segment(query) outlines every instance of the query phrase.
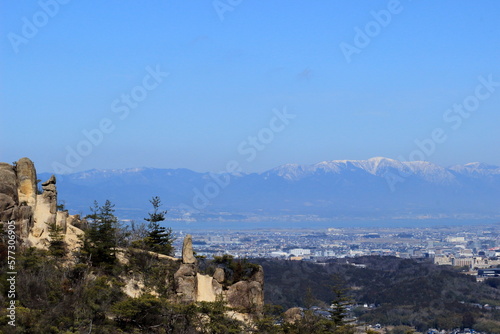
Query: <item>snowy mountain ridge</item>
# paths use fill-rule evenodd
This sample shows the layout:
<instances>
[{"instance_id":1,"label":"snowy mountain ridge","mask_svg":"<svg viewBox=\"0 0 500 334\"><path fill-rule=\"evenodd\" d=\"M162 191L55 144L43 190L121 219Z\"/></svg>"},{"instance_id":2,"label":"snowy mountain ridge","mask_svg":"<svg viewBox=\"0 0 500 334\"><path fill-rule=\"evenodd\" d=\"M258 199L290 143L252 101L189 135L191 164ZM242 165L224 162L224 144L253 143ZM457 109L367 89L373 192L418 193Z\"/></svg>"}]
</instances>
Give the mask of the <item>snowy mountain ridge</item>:
<instances>
[{"instance_id":1,"label":"snowy mountain ridge","mask_svg":"<svg viewBox=\"0 0 500 334\"><path fill-rule=\"evenodd\" d=\"M309 165L285 164L261 173L240 173L228 175L217 173L201 173L186 169L139 168L92 170L57 177L59 197L70 208L84 213L95 199L102 202L109 198L115 204L121 216L136 219L142 217L149 209L151 196L160 196L171 216L181 220L187 209L191 218L217 220L223 212L226 220L228 212L237 219L269 219L264 217L282 217L297 216L309 219L335 219L340 216L349 219L392 219L396 217L468 217L500 217L500 167L475 162L446 168L427 161L400 162L392 159L378 157L365 160L342 160L324 161ZM39 179L46 180L51 174L41 174Z\"/></svg>"}]
</instances>

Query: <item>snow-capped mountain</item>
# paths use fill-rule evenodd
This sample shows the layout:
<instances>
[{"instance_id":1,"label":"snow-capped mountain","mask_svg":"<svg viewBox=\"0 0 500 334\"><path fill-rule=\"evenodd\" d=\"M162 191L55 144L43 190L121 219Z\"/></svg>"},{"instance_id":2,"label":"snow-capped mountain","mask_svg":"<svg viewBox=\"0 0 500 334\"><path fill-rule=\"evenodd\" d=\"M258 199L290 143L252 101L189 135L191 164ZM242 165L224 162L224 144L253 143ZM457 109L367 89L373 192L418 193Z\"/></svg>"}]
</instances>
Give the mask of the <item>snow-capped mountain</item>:
<instances>
[{"instance_id":1,"label":"snow-capped mountain","mask_svg":"<svg viewBox=\"0 0 500 334\"><path fill-rule=\"evenodd\" d=\"M310 165L286 164L273 169L268 173L274 173L288 180L298 180L311 175L318 174L338 174L359 171L365 172L375 176L383 177L390 176L392 174L404 177L416 175L430 182L451 182L455 179L453 174L443 167L424 161L402 162L395 160L381 157L377 157L366 160L342 160L326 161Z\"/></svg>"},{"instance_id":2,"label":"snow-capped mountain","mask_svg":"<svg viewBox=\"0 0 500 334\"><path fill-rule=\"evenodd\" d=\"M286 164L261 173L233 174L200 173L185 169L136 168L113 170L92 170L58 177L59 198L64 201L70 210L85 213L94 200L103 201L108 198L114 203L121 218L139 219L145 216L150 206L148 200L153 196L160 196L171 218L194 217L201 219L235 219L275 217L302 217L306 219L334 219L339 216L348 219L389 219L399 217L500 217L500 167L477 163L472 163L445 168L429 162L421 161L403 162L386 158L378 157L365 160L341 160L325 161L310 165ZM51 175L43 174L39 177L44 180Z\"/></svg>"}]
</instances>

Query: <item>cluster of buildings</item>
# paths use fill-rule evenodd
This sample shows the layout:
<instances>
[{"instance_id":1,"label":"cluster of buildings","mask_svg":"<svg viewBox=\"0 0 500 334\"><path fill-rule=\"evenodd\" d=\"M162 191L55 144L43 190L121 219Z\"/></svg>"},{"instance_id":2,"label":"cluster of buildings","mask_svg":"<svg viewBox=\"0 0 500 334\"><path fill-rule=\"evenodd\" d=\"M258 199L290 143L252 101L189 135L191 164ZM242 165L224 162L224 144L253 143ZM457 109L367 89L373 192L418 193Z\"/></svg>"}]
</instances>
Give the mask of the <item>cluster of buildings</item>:
<instances>
[{"instance_id":1,"label":"cluster of buildings","mask_svg":"<svg viewBox=\"0 0 500 334\"><path fill-rule=\"evenodd\" d=\"M431 258L436 264L466 267L471 270L494 268L500 265L500 224L486 226L428 227L402 228L353 228L303 229L266 229L244 230L195 230L178 232L178 240L182 240L184 233L193 234L193 243L196 253L208 257L219 256L223 254L230 254L237 258L277 258L295 260L315 261L319 262L329 258L345 258L370 255L393 256L404 258ZM180 250L179 244L176 249Z\"/></svg>"}]
</instances>

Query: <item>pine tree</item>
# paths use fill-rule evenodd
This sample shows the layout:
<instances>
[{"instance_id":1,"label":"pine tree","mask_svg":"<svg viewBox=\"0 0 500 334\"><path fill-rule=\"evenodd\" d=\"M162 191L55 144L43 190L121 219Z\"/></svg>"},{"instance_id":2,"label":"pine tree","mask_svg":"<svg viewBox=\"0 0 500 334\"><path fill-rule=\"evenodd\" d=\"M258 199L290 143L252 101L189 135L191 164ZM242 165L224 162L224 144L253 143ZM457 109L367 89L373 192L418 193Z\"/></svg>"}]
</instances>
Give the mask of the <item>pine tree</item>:
<instances>
[{"instance_id":1,"label":"pine tree","mask_svg":"<svg viewBox=\"0 0 500 334\"><path fill-rule=\"evenodd\" d=\"M63 229L61 226L58 226L54 223L49 225L49 231L50 243L48 248L51 255L58 257L64 257L67 251L66 244L64 240Z\"/></svg>"},{"instance_id":2,"label":"pine tree","mask_svg":"<svg viewBox=\"0 0 500 334\"><path fill-rule=\"evenodd\" d=\"M114 205L107 199L103 206L99 206L98 202L94 200L94 206L90 208L91 213L85 217L85 218L90 220L88 229L85 232L83 239L82 254L86 260L90 262L93 266L98 266L102 264L108 264L113 265L116 261L115 249L117 245L116 234L118 220L114 214Z\"/></svg>"},{"instance_id":3,"label":"pine tree","mask_svg":"<svg viewBox=\"0 0 500 334\"><path fill-rule=\"evenodd\" d=\"M353 305L353 300L349 297L348 292L348 288L345 288L345 283L343 283L341 278L337 276L336 278L334 275L334 280L335 282L332 288L334 294L334 298L332 302L330 313L330 319L334 325L335 333L350 333L354 331L353 320L347 319L348 312L348 308Z\"/></svg>"},{"instance_id":4,"label":"pine tree","mask_svg":"<svg viewBox=\"0 0 500 334\"><path fill-rule=\"evenodd\" d=\"M167 255L172 255L174 251L172 244L175 239L173 237L171 228L167 228L160 226L160 222L165 221L166 210L160 210L161 200L158 196L154 196L150 201L153 206L153 213L148 213L149 217L143 219L148 222L148 235L145 240L145 243L148 249L154 252Z\"/></svg>"}]
</instances>

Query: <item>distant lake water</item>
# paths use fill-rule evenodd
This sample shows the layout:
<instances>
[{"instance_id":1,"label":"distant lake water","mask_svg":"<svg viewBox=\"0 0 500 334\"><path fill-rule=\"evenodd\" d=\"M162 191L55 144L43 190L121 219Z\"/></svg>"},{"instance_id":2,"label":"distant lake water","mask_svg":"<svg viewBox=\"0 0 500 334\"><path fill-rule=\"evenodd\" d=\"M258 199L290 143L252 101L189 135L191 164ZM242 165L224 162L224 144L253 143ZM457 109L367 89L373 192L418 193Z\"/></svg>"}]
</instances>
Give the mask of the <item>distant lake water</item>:
<instances>
[{"instance_id":1,"label":"distant lake water","mask_svg":"<svg viewBox=\"0 0 500 334\"><path fill-rule=\"evenodd\" d=\"M183 222L179 221L169 222L165 222L165 225L171 227L175 230L181 229L186 230L241 230L264 229L316 229L339 228L417 228L447 227L468 226L476 226L499 225L500 221L492 219L477 219L473 220L457 219L394 219L392 220L350 220L342 221L338 220L332 221L306 221L302 222L298 221L289 222L285 221L281 222L276 221L268 222L240 222L220 221L198 222Z\"/></svg>"}]
</instances>

